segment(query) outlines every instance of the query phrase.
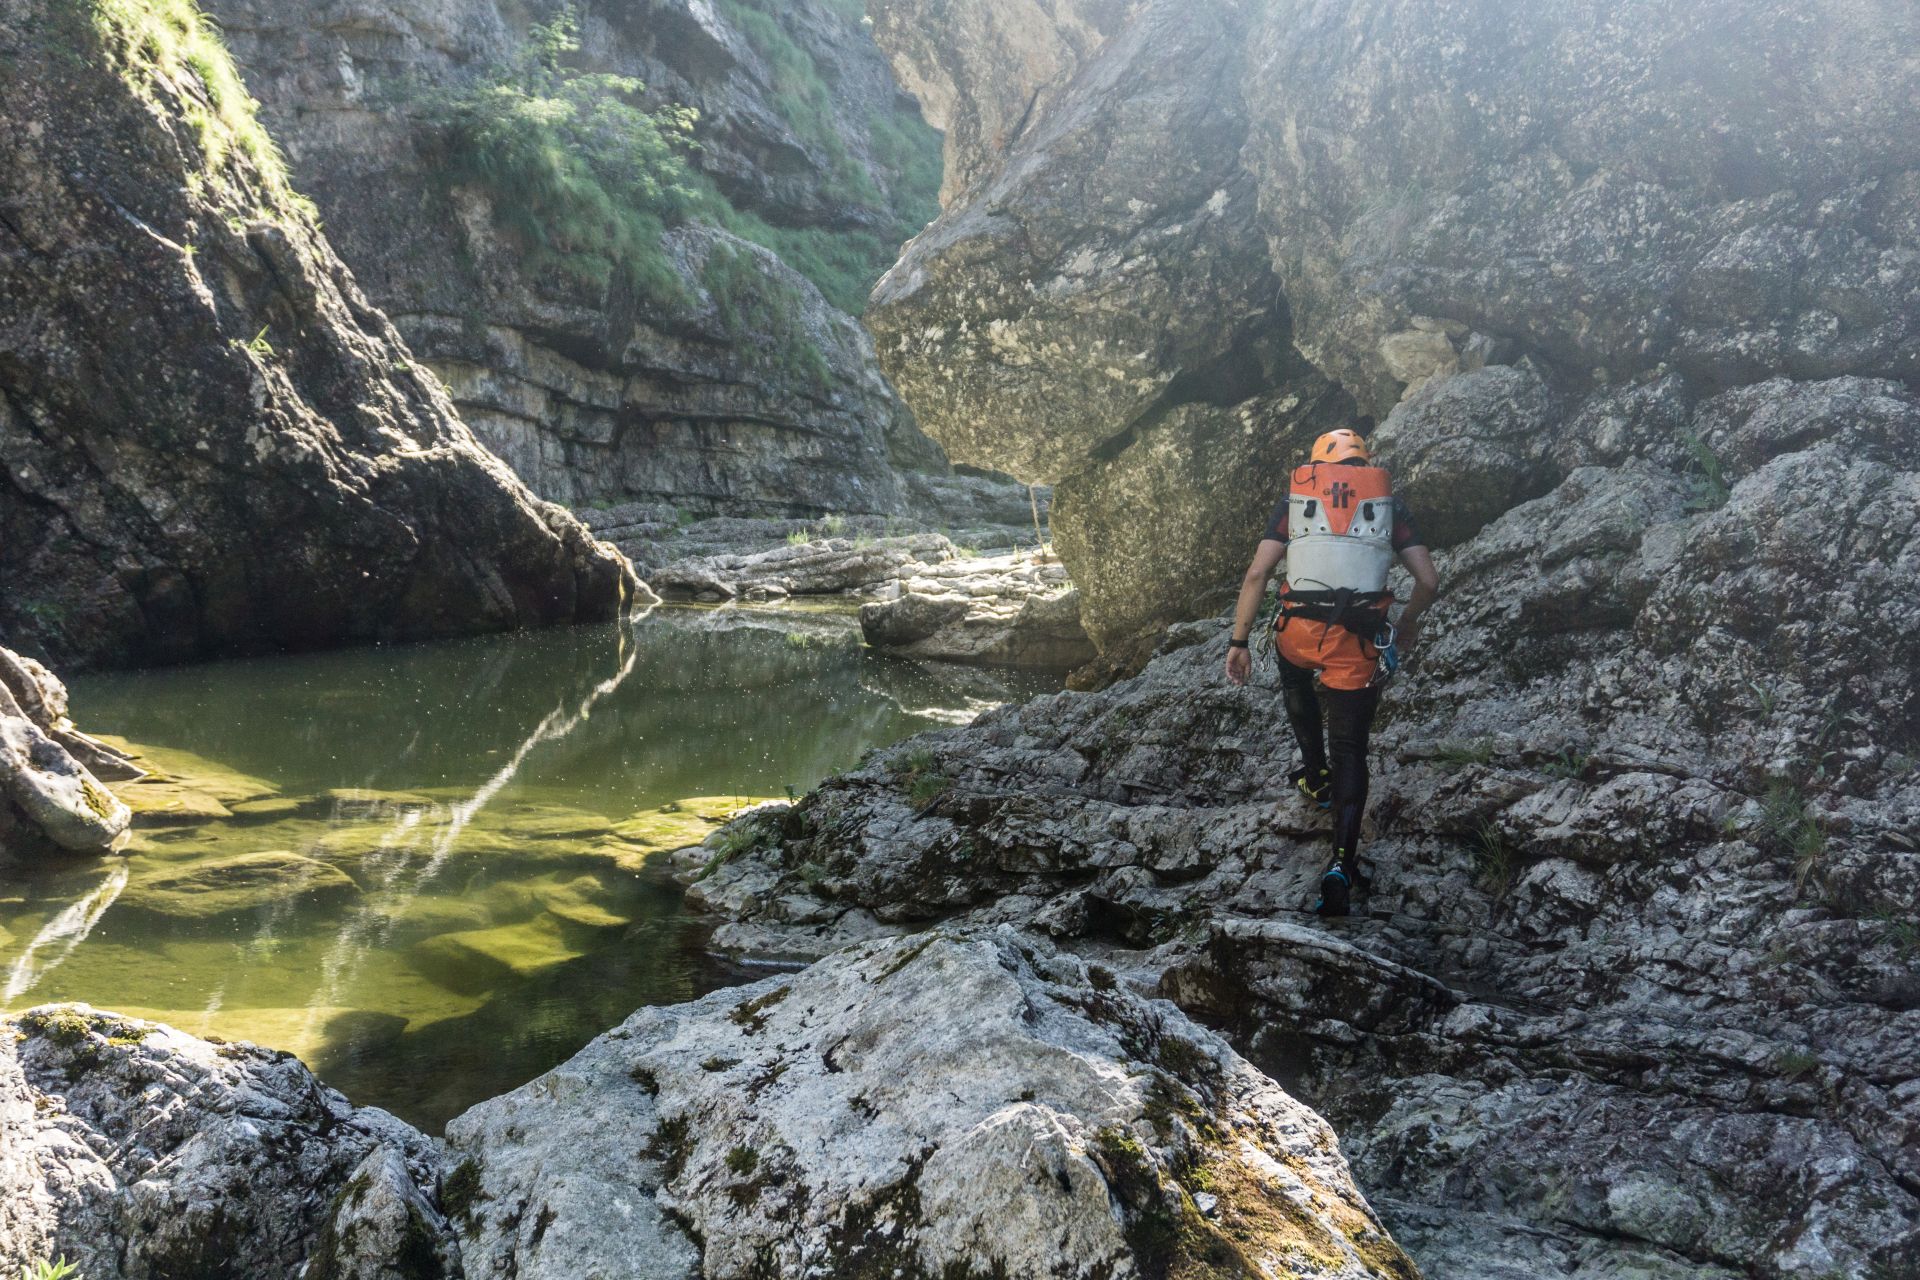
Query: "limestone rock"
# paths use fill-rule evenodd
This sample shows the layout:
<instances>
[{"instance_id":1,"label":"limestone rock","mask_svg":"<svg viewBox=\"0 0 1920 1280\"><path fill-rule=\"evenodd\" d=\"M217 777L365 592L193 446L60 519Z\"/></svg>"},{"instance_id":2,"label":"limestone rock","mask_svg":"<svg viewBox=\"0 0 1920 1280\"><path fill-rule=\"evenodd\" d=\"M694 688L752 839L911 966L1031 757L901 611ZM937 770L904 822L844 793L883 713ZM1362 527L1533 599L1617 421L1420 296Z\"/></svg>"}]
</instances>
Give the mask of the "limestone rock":
<instances>
[{"instance_id":1,"label":"limestone rock","mask_svg":"<svg viewBox=\"0 0 1920 1280\"><path fill-rule=\"evenodd\" d=\"M1095 654L1081 621L1079 596L1060 565L1024 555L951 560L927 566L900 582L898 596L861 606L860 624L868 645L910 657L995 665L1070 668L1090 660Z\"/></svg>"},{"instance_id":2,"label":"limestone rock","mask_svg":"<svg viewBox=\"0 0 1920 1280\"><path fill-rule=\"evenodd\" d=\"M1242 62L1251 117L1245 161L1261 192L1261 211L1302 351L1379 417L1424 373L1444 372L1450 335L1419 329L1428 318L1503 339L1583 382L1596 368L1619 380L1667 364L1701 381L1750 382L1778 372L1809 380L1849 373L1912 378L1920 360L1913 192L1920 189L1920 142L1902 120L1917 83L1904 52L1920 39L1920 15L1899 0L1821 0L1785 19L1769 0L1713 0L1678 10L1654 0L1577 0L1515 19L1504 0L1371 0L1335 7L1284 0L1262 6ZM1789 101L1776 95L1774 68L1792 66L1799 93Z\"/></svg>"},{"instance_id":3,"label":"limestone rock","mask_svg":"<svg viewBox=\"0 0 1920 1280\"><path fill-rule=\"evenodd\" d=\"M546 1076L470 1111L448 1126L449 1157L473 1193L462 1227L467 1274L475 1279L529 1274L728 1278L755 1275L1154 1275L1227 1260L1247 1273L1412 1278L1418 1275L1355 1190L1329 1128L1172 1006L1131 995L1109 974L1006 931L879 943L834 955L812 967L671 1009L645 1009Z\"/></svg>"},{"instance_id":4,"label":"limestone rock","mask_svg":"<svg viewBox=\"0 0 1920 1280\"><path fill-rule=\"evenodd\" d=\"M1658 436L1653 416L1690 423L1666 383L1707 391L1850 375L1911 381L1920 367L1919 146L1902 113L1920 94L1907 49L1920 39L1914 8L1897 0L1824 0L1784 21L1771 0L1714 0L1679 10L1652 0L1578 0L1518 24L1505 0L1373 0L1342 6L1303 0L1147 0L1120 8L958 0L938 7L910 4L875 29L899 66L916 69L950 120L1019 121L996 140L968 134L966 180L877 290L870 318L883 363L930 432L958 460L1060 484L1058 535L1106 671L1135 671L1169 622L1210 612L1248 553L1216 536L1196 555L1186 537L1274 499L1300 442L1287 432L1253 432L1226 446L1221 424L1296 394L1359 427L1399 414L1382 439L1430 493L1435 537L1455 542L1587 461L1617 462L1628 452L1685 468L1698 465L1680 435L1627 447L1620 430ZM1133 520L1109 492L1158 487L1154 519ZM1803 91L1783 100L1771 87L1785 65Z\"/></svg>"},{"instance_id":5,"label":"limestone rock","mask_svg":"<svg viewBox=\"0 0 1920 1280\"><path fill-rule=\"evenodd\" d=\"M876 40L887 50L899 84L918 99L929 121L945 135L946 164L942 200L946 204L989 170L998 156L1016 141L1042 104L1059 93L1082 63L1126 20L1135 0L991 0L987 3L954 4L931 0L878 0L870 6Z\"/></svg>"},{"instance_id":6,"label":"limestone rock","mask_svg":"<svg viewBox=\"0 0 1920 1280\"><path fill-rule=\"evenodd\" d=\"M1390 469L1396 494L1406 499L1429 546L1446 547L1460 543L1518 503L1545 493L1560 477L1549 461L1558 433L1560 404L1535 371L1529 367L1494 366L1435 381L1410 394L1387 418L1369 440L1378 459Z\"/></svg>"},{"instance_id":7,"label":"limestone rock","mask_svg":"<svg viewBox=\"0 0 1920 1280\"><path fill-rule=\"evenodd\" d=\"M0 861L23 861L46 851L46 845L69 854L107 854L125 844L132 814L89 767L96 764L111 777L136 778L142 775L119 752L79 732L68 718L65 687L42 665L0 646Z\"/></svg>"},{"instance_id":8,"label":"limestone rock","mask_svg":"<svg viewBox=\"0 0 1920 1280\"><path fill-rule=\"evenodd\" d=\"M81 1004L37 1008L0 1023L0 1114L6 1138L0 1153L0 1268L11 1274L34 1259L64 1256L89 1280L124 1280L185 1275L336 1276L368 1280L460 1276L458 1243L437 1206L439 1160L430 1141L383 1111L354 1108L287 1054L195 1039L166 1027L94 1011Z\"/></svg>"},{"instance_id":9,"label":"limestone rock","mask_svg":"<svg viewBox=\"0 0 1920 1280\"><path fill-rule=\"evenodd\" d=\"M443 392L416 368L394 328L366 300L282 178L242 104L209 102L212 90L185 64L152 64L152 49L179 50L177 34L155 43L114 24L172 21L144 4L100 12L62 0L25 0L0 15L0 43L18 52L0 90L0 449L7 461L0 499L0 631L60 662L163 662L245 651L439 635L615 617L640 591L624 561L563 512L537 500L461 426Z\"/></svg>"},{"instance_id":10,"label":"limestone rock","mask_svg":"<svg viewBox=\"0 0 1920 1280\"><path fill-rule=\"evenodd\" d=\"M1286 492L1290 472L1318 434L1348 422L1349 401L1327 382L1303 367L1283 390L1233 406L1183 405L1137 433L1127 448L1061 484L1057 490L1057 547L1082 595L1087 631L1111 663L1127 671L1141 666L1167 625L1217 610L1230 599L1276 504Z\"/></svg>"},{"instance_id":11,"label":"limestone rock","mask_svg":"<svg viewBox=\"0 0 1920 1280\"><path fill-rule=\"evenodd\" d=\"M884 366L927 430L955 461L1005 471L1025 480L1055 483L1084 469L1091 454L1124 444L1129 428L1157 410L1195 401L1232 405L1267 386L1262 342L1284 341L1285 320L1257 221L1256 192L1238 168L1247 111L1229 74L1245 27L1227 5L1148 4L1122 34L1107 42L1050 111L1038 117L996 169L911 244L877 288L868 318Z\"/></svg>"}]
</instances>

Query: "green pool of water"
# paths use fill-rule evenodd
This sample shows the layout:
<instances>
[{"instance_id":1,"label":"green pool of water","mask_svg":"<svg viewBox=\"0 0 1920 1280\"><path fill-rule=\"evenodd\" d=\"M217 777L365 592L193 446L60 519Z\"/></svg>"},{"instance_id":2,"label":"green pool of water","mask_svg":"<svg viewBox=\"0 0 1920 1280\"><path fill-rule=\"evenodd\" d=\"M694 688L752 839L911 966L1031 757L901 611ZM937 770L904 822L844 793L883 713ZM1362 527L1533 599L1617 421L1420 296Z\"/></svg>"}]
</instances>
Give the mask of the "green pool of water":
<instances>
[{"instance_id":1,"label":"green pool of water","mask_svg":"<svg viewBox=\"0 0 1920 1280\"><path fill-rule=\"evenodd\" d=\"M1046 687L1049 681L895 661L866 652L846 617L799 618L740 610L661 610L631 625L83 678L71 684L76 720L139 745L159 776L121 789L143 811L131 858L0 881L0 993L8 1010L73 999L204 1033L292 1050L348 1095L435 1130L460 1109L539 1074L641 1005L687 1000L744 976L704 953L705 930L655 855L704 836L721 816L751 799L804 790L871 748Z\"/></svg>"}]
</instances>

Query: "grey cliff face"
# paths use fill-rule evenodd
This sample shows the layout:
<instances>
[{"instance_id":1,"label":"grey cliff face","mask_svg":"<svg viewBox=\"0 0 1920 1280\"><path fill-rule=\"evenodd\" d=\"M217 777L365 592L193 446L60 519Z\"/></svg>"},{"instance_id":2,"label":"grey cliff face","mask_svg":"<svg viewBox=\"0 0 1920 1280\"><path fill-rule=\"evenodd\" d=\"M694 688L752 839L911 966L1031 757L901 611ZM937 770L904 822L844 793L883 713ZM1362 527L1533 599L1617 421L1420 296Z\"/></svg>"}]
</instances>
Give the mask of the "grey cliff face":
<instances>
[{"instance_id":1,"label":"grey cliff face","mask_svg":"<svg viewBox=\"0 0 1920 1280\"><path fill-rule=\"evenodd\" d=\"M50 1L12 5L0 22L9 71L0 86L0 445L8 466L0 494L0 631L64 663L163 662L254 650L429 636L615 617L641 589L623 560L561 510L537 500L461 426L448 400L272 174L271 158L194 77L147 76L75 5Z\"/></svg>"},{"instance_id":2,"label":"grey cliff face","mask_svg":"<svg viewBox=\"0 0 1920 1280\"><path fill-rule=\"evenodd\" d=\"M357 1109L313 1077L292 1055L196 1039L157 1024L97 1012L82 1004L34 1009L0 1024L0 1263L13 1273L35 1259L65 1258L90 1280L163 1280L184 1276L311 1277L338 1280L452 1280L462 1274L457 1238L438 1206L440 1163L432 1142L390 1115L373 1108Z\"/></svg>"},{"instance_id":3,"label":"grey cliff face","mask_svg":"<svg viewBox=\"0 0 1920 1280\"><path fill-rule=\"evenodd\" d=\"M877 369L870 340L858 324L773 254L703 223L669 233L661 258L687 295L668 305L616 282L583 280L538 264L499 215L516 194L445 182L450 164L425 104L432 94L472 83L528 56L530 25L555 11L483 0L411 0L395 5L217 0L215 12L303 189L318 202L342 255L427 365L440 375L473 432L544 498L576 505L642 500L672 503L692 513L776 516L902 510L899 469L947 467ZM651 103L680 103L700 111L694 165L736 209L776 227L899 241L893 206L913 179L880 140L912 112L863 26L826 0L777 5L651 0L639 4L581 5L580 69L639 78ZM812 65L832 91L812 132L797 129L784 102L792 73L748 35L747 20L771 24L780 48ZM717 244L742 257L748 287L781 313L777 322L741 321L713 291L707 263Z\"/></svg>"},{"instance_id":4,"label":"grey cliff face","mask_svg":"<svg viewBox=\"0 0 1920 1280\"><path fill-rule=\"evenodd\" d=\"M1909 54L1920 38L1913 6L1886 0L1784 6L1767 0L1519 6L1505 0L1140 3L1104 27L990 0L973 0L876 27L898 64L945 67L955 100L1001 116L1010 79L977 51L983 32L1016 24L1019 45L1074 50L1033 64L1040 86L1021 125L965 164L942 219L914 242L878 291L869 320L894 383L955 460L1058 483L1060 545L1085 593L1090 632L1124 671L1167 623L1208 611L1259 532L1247 519L1219 551L1100 522L1116 503L1075 497L1155 485L1156 525L1176 530L1269 500L1304 433L1266 424L1239 434L1237 471L1196 465L1163 436L1221 437L1221 420L1260 421L1262 405L1329 388L1328 414L1388 422L1379 443L1433 511L1435 543L1461 541L1517 502L1547 493L1567 475L1562 438L1635 386L1679 375L1697 396L1780 378L1920 377L1920 136L1910 127L1920 96ZM1477 492L1455 492L1451 458L1481 448L1505 458ZM1449 390L1449 378L1512 366ZM1425 429L1441 418L1456 424L1444 441Z\"/></svg>"},{"instance_id":5,"label":"grey cliff face","mask_svg":"<svg viewBox=\"0 0 1920 1280\"><path fill-rule=\"evenodd\" d=\"M1525 375L1489 370L1424 389L1388 425L1427 424L1416 444L1431 481L1474 495L1545 468L1566 477L1438 556L1448 587L1410 669L1388 688L1375 737L1373 799L1362 847L1375 880L1355 920L1329 925L1304 912L1329 851L1324 817L1288 793L1293 747L1270 664L1250 689L1225 684L1221 621L1176 626L1144 674L1094 695L1058 694L905 744L760 823L759 841L692 884L694 899L727 919L715 941L743 953L809 956L852 939L940 925L1023 921L1098 955L1230 1033L1245 1054L1337 1125L1369 1198L1430 1277L1547 1280L1595 1275L1899 1279L1920 1271L1920 961L1910 923L1920 911L1920 624L1908 585L1920 571L1920 396L1892 380L1771 381L1716 393L1674 374L1595 397L1539 452L1516 430L1511 449L1451 450L1461 404L1504 432L1542 404ZM1718 471L1692 469L1680 426L1702 442Z\"/></svg>"}]
</instances>

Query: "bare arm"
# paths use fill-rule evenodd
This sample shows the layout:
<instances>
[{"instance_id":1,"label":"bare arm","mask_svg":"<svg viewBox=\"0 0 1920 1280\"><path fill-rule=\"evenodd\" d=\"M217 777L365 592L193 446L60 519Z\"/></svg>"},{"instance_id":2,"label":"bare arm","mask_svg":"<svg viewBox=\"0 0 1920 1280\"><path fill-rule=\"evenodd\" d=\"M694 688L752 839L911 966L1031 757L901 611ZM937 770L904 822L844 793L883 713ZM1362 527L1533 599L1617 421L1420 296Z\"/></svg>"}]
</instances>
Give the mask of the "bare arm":
<instances>
[{"instance_id":1,"label":"bare arm","mask_svg":"<svg viewBox=\"0 0 1920 1280\"><path fill-rule=\"evenodd\" d=\"M1235 609L1232 638L1237 641L1245 641L1249 639L1270 580L1285 554L1286 545L1275 539L1268 538L1261 541L1243 579ZM1252 667L1247 649L1236 647L1227 650L1227 676L1234 684L1244 684Z\"/></svg>"}]
</instances>

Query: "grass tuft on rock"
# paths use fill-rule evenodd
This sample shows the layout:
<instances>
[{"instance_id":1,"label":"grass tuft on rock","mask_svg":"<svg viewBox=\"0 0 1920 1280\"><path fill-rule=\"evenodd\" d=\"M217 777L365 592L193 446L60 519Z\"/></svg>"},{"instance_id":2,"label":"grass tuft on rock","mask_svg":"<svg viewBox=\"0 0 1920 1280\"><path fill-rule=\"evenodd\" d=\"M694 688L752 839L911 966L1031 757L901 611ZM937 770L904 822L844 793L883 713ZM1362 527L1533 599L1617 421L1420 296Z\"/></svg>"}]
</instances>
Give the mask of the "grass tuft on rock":
<instances>
[{"instance_id":1,"label":"grass tuft on rock","mask_svg":"<svg viewBox=\"0 0 1920 1280\"><path fill-rule=\"evenodd\" d=\"M315 223L318 217L313 204L293 191L285 158L258 119L258 102L248 93L232 58L211 22L192 0L84 0L91 22L114 69L145 99L156 102L165 91L180 95L184 118L193 131L203 164L195 184L204 192L210 184L242 209L254 203L228 180L229 165L237 163L248 169L271 200L267 212Z\"/></svg>"}]
</instances>

